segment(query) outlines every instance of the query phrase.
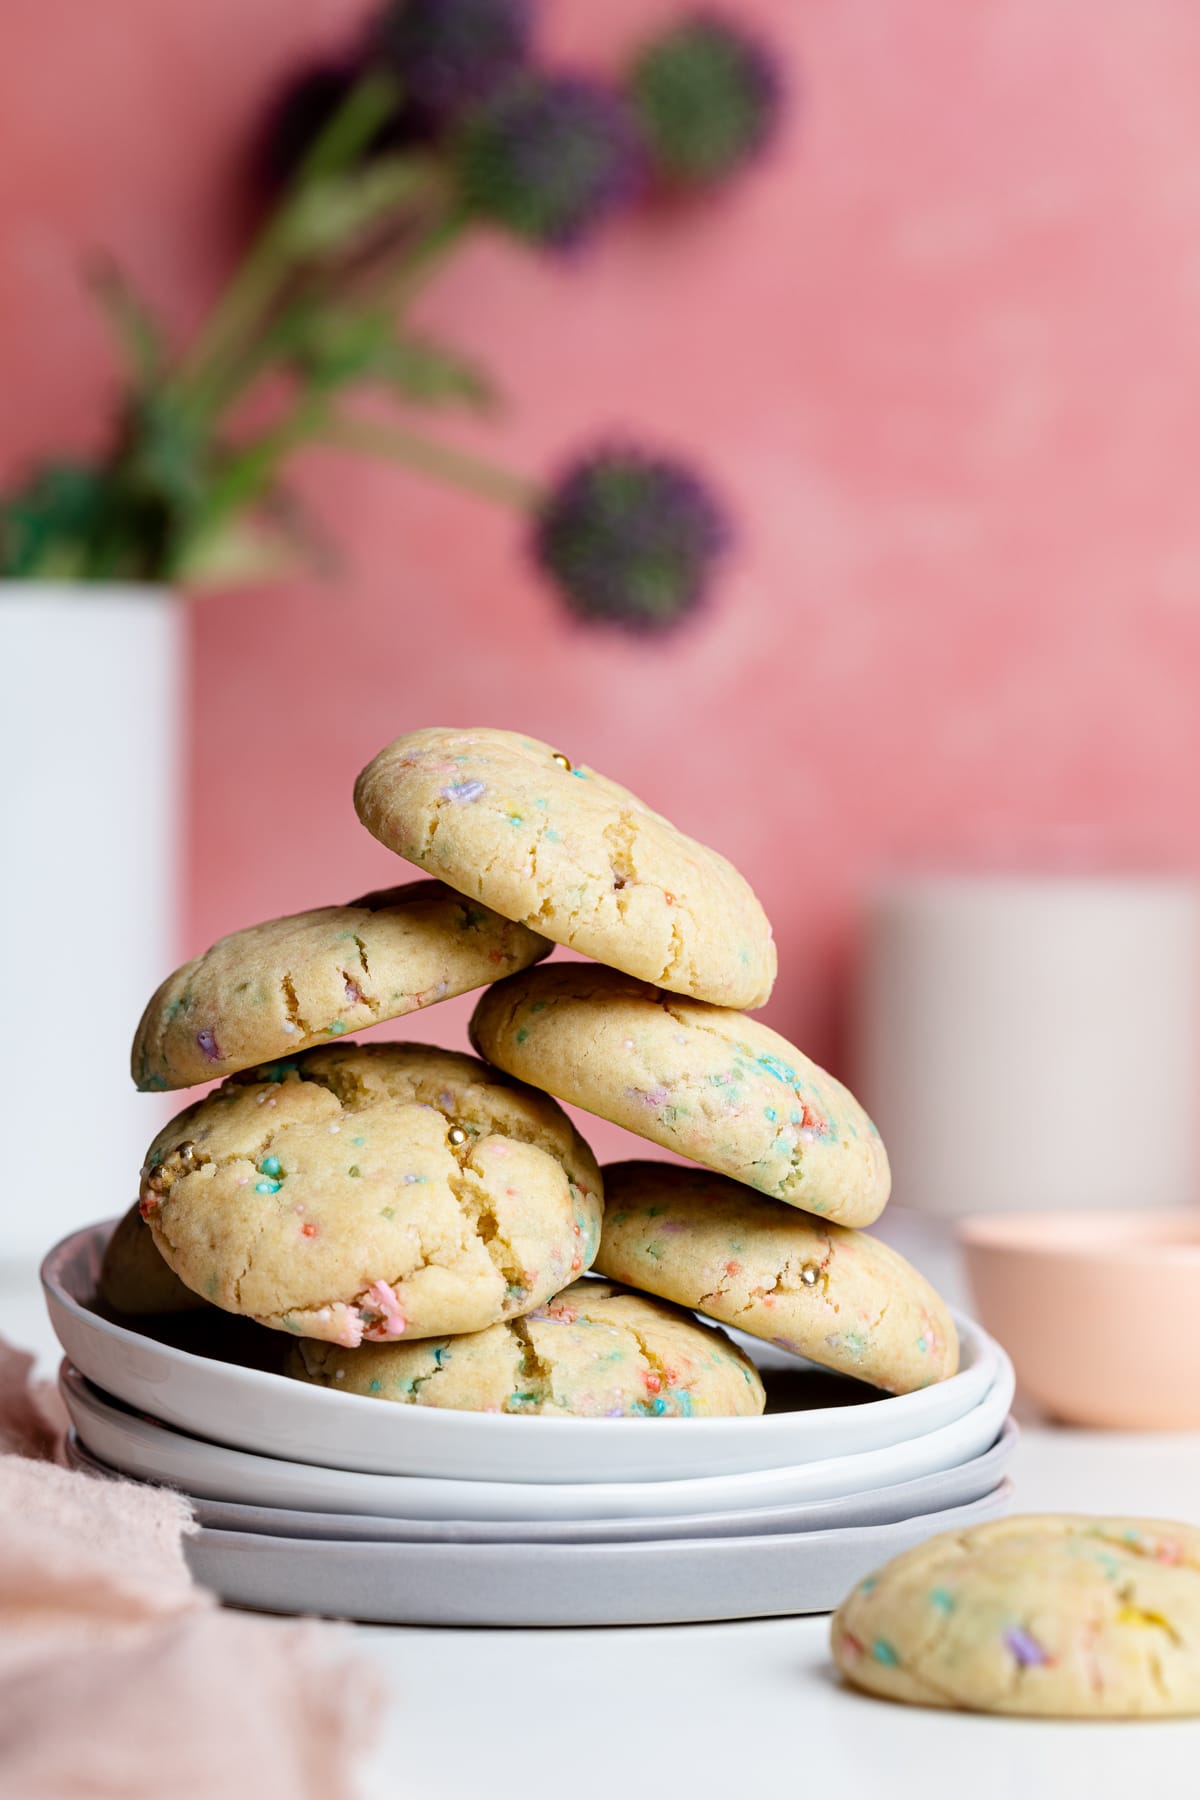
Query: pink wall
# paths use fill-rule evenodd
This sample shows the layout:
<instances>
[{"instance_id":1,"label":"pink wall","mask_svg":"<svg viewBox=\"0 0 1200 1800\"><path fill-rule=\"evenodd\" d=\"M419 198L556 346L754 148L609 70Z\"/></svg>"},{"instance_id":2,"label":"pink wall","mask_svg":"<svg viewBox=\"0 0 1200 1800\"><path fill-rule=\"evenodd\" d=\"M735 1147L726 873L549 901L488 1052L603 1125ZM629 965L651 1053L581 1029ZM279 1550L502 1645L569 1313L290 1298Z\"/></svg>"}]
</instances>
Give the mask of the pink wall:
<instances>
[{"instance_id":1,"label":"pink wall","mask_svg":"<svg viewBox=\"0 0 1200 1800\"><path fill-rule=\"evenodd\" d=\"M894 863L1196 865L1200 817L1193 800L1200 736L1200 17L1187 0L1096 7L1093 0L738 0L803 77L805 104L777 157L709 213L618 229L581 265L561 266L481 242L429 293L428 321L495 363L516 404L489 442L536 470L600 428L625 426L698 453L739 513L744 548L710 617L678 643L636 646L572 630L526 564L510 519L390 470L312 458L307 483L348 556L340 581L205 601L195 612L195 723L188 947L253 917L351 893L389 877L388 857L355 823L349 789L359 765L389 737L419 724L488 722L527 728L623 779L747 870L777 924L783 972L768 1018L819 1053L831 1051L838 975L869 880ZM107 391L102 341L77 283L82 251L107 244L181 321L193 315L222 264L238 153L274 76L363 10L347 0L107 0L7 0L0 63L0 387L4 462L94 435ZM549 35L560 54L612 60L648 24L681 9L663 0L544 0Z\"/></svg>"}]
</instances>

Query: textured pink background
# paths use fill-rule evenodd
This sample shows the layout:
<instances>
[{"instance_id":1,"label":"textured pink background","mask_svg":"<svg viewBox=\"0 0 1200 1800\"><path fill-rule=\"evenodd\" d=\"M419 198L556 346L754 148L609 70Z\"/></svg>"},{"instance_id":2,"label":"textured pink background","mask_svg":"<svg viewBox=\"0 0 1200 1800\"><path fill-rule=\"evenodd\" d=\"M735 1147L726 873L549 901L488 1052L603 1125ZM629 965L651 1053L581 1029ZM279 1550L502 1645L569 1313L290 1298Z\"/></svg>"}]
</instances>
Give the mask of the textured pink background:
<instances>
[{"instance_id":1,"label":"textured pink background","mask_svg":"<svg viewBox=\"0 0 1200 1800\"><path fill-rule=\"evenodd\" d=\"M835 1005L861 899L876 873L894 864L1194 866L1200 846L1195 784L1200 748L1200 14L1189 0L941 0L740 0L736 11L775 39L805 98L775 159L710 210L618 228L581 264L555 265L500 243L477 243L427 297L427 321L492 362L513 396L512 416L477 439L534 471L554 465L582 436L623 428L696 453L736 507L744 545L710 616L678 643L636 646L572 630L529 568L511 519L390 469L312 457L305 480L348 560L336 583L210 599L196 609L189 950L238 923L386 881L390 859L356 826L349 795L356 769L384 740L421 723L518 725L611 772L737 861L757 884L778 929L784 972L767 1017L820 1054L836 1054ZM108 393L104 344L78 280L83 252L106 245L181 324L197 313L233 241L238 163L266 92L297 55L337 39L363 8L346 0L8 0L0 42L0 377L2 462L95 437ZM681 8L654 0L545 0L546 34L558 55L612 63L644 28Z\"/></svg>"}]
</instances>

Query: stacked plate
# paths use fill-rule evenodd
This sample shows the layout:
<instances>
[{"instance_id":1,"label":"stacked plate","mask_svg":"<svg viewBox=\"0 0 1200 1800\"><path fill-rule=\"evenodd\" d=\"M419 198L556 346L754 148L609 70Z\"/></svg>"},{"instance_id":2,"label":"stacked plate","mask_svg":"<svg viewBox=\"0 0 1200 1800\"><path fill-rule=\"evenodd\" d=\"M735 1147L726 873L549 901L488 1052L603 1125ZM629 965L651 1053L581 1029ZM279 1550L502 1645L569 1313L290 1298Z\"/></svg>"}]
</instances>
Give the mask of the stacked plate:
<instances>
[{"instance_id":1,"label":"stacked plate","mask_svg":"<svg viewBox=\"0 0 1200 1800\"><path fill-rule=\"evenodd\" d=\"M47 1258L41 1274L51 1318L66 1355L60 1386L74 1426L68 1452L77 1467L172 1485L192 1499L200 1528L188 1544L195 1575L229 1601L270 1610L314 1612L380 1622L520 1626L686 1622L828 1610L870 1569L924 1537L996 1515L1008 1505L1013 1373L1005 1353L974 1322L958 1317L963 1366L949 1381L891 1398L747 1338L739 1340L759 1365L769 1395L766 1415L746 1418L564 1419L478 1414L397 1405L293 1382L260 1363L216 1313L136 1328L102 1315L94 1295L108 1224L68 1237Z\"/></svg>"}]
</instances>

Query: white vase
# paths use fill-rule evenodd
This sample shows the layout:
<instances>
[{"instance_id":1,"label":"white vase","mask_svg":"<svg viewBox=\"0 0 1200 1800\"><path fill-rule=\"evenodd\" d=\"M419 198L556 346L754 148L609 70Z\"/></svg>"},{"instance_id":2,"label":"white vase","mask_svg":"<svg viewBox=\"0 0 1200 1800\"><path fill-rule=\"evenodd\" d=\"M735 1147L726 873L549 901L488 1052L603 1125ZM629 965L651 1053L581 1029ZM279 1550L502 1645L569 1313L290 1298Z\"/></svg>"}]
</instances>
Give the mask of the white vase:
<instances>
[{"instance_id":1,"label":"white vase","mask_svg":"<svg viewBox=\"0 0 1200 1800\"><path fill-rule=\"evenodd\" d=\"M855 1081L889 1148L897 1204L944 1216L1005 1210L1176 1206L1199 1201L1197 1115L1200 1074L1200 895L1191 882L1112 878L929 878L900 881L880 892L870 911L856 1026Z\"/></svg>"},{"instance_id":2,"label":"white vase","mask_svg":"<svg viewBox=\"0 0 1200 1800\"><path fill-rule=\"evenodd\" d=\"M129 1072L129 1046L142 1007L175 958L178 848L181 837L184 617L180 603L160 588L105 584L0 583L0 922L0 1261L29 1260L69 1229L124 1209L135 1195L141 1158L165 1112L162 1098L136 1093Z\"/></svg>"}]
</instances>

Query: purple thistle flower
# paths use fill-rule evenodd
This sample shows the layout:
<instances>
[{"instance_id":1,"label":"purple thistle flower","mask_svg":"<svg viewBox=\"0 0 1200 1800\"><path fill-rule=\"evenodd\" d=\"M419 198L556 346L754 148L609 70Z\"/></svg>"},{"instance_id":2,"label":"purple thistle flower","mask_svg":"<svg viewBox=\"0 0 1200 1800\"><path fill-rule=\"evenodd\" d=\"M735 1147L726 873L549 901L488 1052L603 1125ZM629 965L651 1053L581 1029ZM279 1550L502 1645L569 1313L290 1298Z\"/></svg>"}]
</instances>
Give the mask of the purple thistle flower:
<instances>
[{"instance_id":1,"label":"purple thistle flower","mask_svg":"<svg viewBox=\"0 0 1200 1800\"><path fill-rule=\"evenodd\" d=\"M519 72L528 60L533 24L532 0L392 0L376 23L371 39L374 58L399 77L405 97L405 110L433 135L469 107L488 99L503 84Z\"/></svg>"},{"instance_id":2,"label":"purple thistle flower","mask_svg":"<svg viewBox=\"0 0 1200 1800\"><path fill-rule=\"evenodd\" d=\"M673 26L646 47L633 64L627 85L655 174L667 185L689 188L712 186L725 180L758 154L773 135L781 110L783 84L778 66L770 51L733 20L702 12Z\"/></svg>"},{"instance_id":3,"label":"purple thistle flower","mask_svg":"<svg viewBox=\"0 0 1200 1800\"><path fill-rule=\"evenodd\" d=\"M460 195L467 210L488 219L529 240L558 247L574 246L634 198L641 184L643 162L637 130L626 102L615 90L584 76L528 73L514 81L467 118L456 148Z\"/></svg>"},{"instance_id":4,"label":"purple thistle flower","mask_svg":"<svg viewBox=\"0 0 1200 1800\"><path fill-rule=\"evenodd\" d=\"M558 584L571 611L588 622L611 622L651 633L668 629L692 612L703 600L716 560L731 538L725 517L703 483L685 465L632 450L608 450L586 457L569 469L543 502L535 529L534 552L538 565Z\"/></svg>"}]
</instances>

